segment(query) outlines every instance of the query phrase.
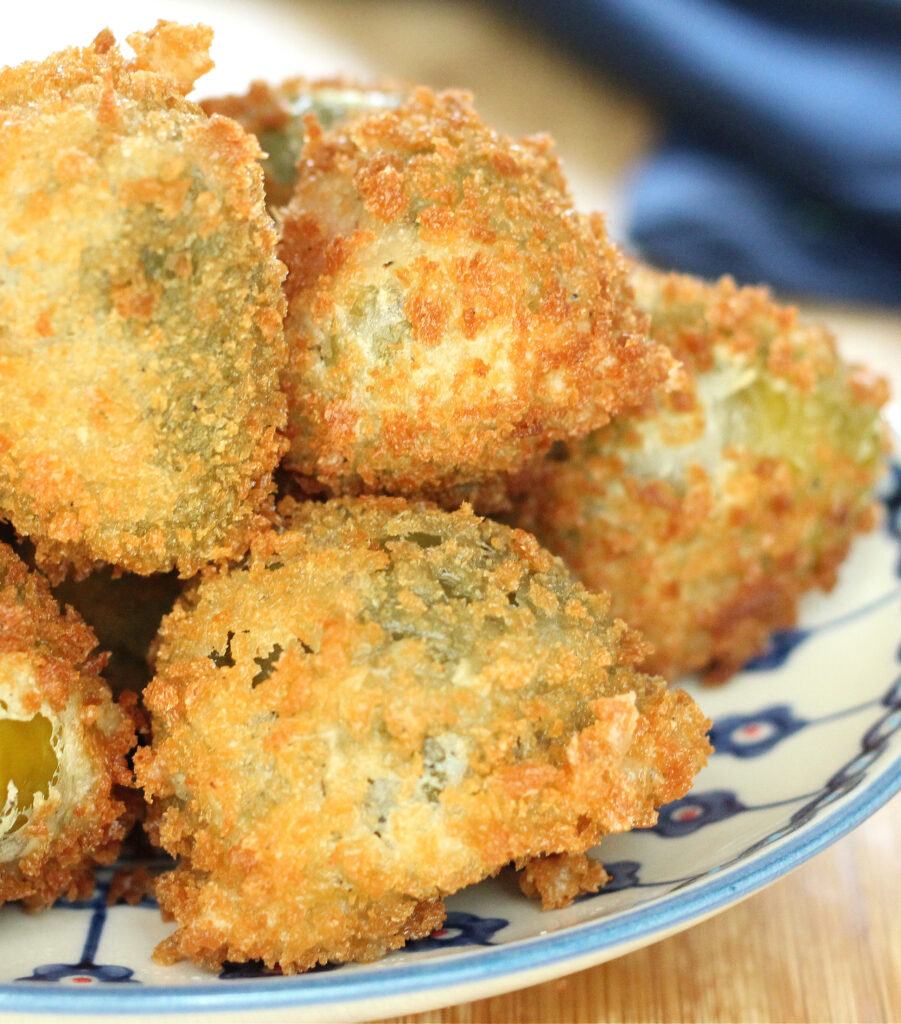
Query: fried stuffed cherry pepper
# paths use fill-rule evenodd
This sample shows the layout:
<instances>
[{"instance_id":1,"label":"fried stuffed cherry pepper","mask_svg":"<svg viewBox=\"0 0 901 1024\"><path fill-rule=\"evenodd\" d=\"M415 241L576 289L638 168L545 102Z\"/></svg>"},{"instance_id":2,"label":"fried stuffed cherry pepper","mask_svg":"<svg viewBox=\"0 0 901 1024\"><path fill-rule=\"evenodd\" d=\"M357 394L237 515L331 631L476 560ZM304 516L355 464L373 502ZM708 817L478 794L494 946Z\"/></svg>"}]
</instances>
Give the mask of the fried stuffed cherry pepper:
<instances>
[{"instance_id":1,"label":"fried stuffed cherry pepper","mask_svg":"<svg viewBox=\"0 0 901 1024\"><path fill-rule=\"evenodd\" d=\"M104 561L141 574L175 569L187 577L211 559L240 556L269 508L272 474L282 449L285 402L278 385L285 360L282 333L284 268L275 257L275 230L264 208L259 143L230 119L208 116L185 96L209 66L210 29L160 22L154 30L128 37L136 57L125 59L106 30L87 48L61 51L46 60L0 71L0 512L35 543L37 562L58 576L68 563L83 572Z\"/></svg>"},{"instance_id":2,"label":"fried stuffed cherry pepper","mask_svg":"<svg viewBox=\"0 0 901 1024\"><path fill-rule=\"evenodd\" d=\"M477 494L483 510L502 502L499 478L546 453L555 440L582 436L666 382L674 364L666 349L648 338L646 318L631 303L624 260L606 236L601 220L576 213L547 138L514 142L484 125L465 94L417 89L398 107L351 118L325 131L310 117L292 200L282 212L280 256L288 266L286 336L289 451L284 464L312 490L344 494L375 492L430 496L450 506Z\"/></svg>"},{"instance_id":3,"label":"fried stuffed cherry pepper","mask_svg":"<svg viewBox=\"0 0 901 1024\"><path fill-rule=\"evenodd\" d=\"M72 609L61 612L43 578L29 569L8 546L0 543L0 901L23 900L31 909L51 904L59 896L87 897L93 889L93 866L114 860L129 823L119 787L131 786L131 773L125 757L136 742L131 712L115 703L99 674L105 659L97 650L97 638Z\"/></svg>"},{"instance_id":4,"label":"fried stuffed cherry pepper","mask_svg":"<svg viewBox=\"0 0 901 1024\"><path fill-rule=\"evenodd\" d=\"M775 303L764 288L739 288L728 278L714 284L637 266L632 274L638 303L650 314L653 336L667 345L687 369L680 388L657 397L547 461L517 522L528 526L590 586L611 592L614 612L639 629L656 650L647 665L670 679L699 670L711 681L723 680L764 649L772 630L790 627L797 619L799 597L815 588L829 590L854 536L874 523L874 486L883 469L884 429L878 410L886 397L886 384L862 368L845 364L828 329L801 321L795 309Z\"/></svg>"},{"instance_id":5,"label":"fried stuffed cherry pepper","mask_svg":"<svg viewBox=\"0 0 901 1024\"><path fill-rule=\"evenodd\" d=\"M356 498L301 504L283 501L284 529L257 538L243 564L206 570L162 624L154 677L145 694L153 718L153 746L138 753L136 772L148 798L151 833L179 864L158 880L157 899L178 928L157 952L165 961L186 957L206 966L258 959L289 974L332 961L371 960L442 924L445 896L501 870L547 854L581 854L606 834L654 823L656 806L685 793L708 754L707 720L688 696L635 669L646 647L634 632L608 615L608 599L588 592L529 535L477 517L466 507L453 513L395 498Z\"/></svg>"}]
</instances>

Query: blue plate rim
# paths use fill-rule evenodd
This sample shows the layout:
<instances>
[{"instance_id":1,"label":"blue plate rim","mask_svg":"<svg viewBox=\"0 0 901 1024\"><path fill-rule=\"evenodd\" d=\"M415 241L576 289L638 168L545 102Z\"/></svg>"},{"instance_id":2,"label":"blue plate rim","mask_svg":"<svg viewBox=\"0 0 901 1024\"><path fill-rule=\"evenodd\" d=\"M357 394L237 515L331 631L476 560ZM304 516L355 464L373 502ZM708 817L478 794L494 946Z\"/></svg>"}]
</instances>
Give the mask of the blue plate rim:
<instances>
[{"instance_id":1,"label":"blue plate rim","mask_svg":"<svg viewBox=\"0 0 901 1024\"><path fill-rule=\"evenodd\" d=\"M795 868L853 830L901 790L901 752L874 777L863 784L863 789L832 805L829 812L800 827L795 834L729 868L716 871L710 879L668 894L655 904L634 907L619 914L563 929L560 933L536 937L441 960L382 969L376 974L316 974L249 982L232 982L168 988L161 986L123 990L119 988L73 992L72 988L48 989L42 986L0 986L0 1012L87 1014L187 1014L208 1011L271 1010L334 1005L457 987L503 976L511 977L539 967L545 968L659 935L665 936L751 895Z\"/></svg>"}]
</instances>

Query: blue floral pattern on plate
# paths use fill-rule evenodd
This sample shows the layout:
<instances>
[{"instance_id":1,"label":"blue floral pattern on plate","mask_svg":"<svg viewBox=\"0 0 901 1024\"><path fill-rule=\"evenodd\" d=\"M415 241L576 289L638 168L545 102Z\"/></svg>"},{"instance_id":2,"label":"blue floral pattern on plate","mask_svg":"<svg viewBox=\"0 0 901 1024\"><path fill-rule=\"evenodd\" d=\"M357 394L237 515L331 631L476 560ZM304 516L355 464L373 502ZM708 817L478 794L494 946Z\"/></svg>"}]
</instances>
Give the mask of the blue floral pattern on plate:
<instances>
[{"instance_id":1,"label":"blue floral pattern on plate","mask_svg":"<svg viewBox=\"0 0 901 1024\"><path fill-rule=\"evenodd\" d=\"M105 906L112 869L101 870L93 899L58 906L40 916L23 915L14 905L0 909L0 1012L166 1013L180 1011L247 1011L247 1020L262 1020L267 1012L292 1006L297 1020L322 1018L322 1007L341 1006L341 1016L366 1018L366 998L384 999L506 974L522 985L523 972L553 964L564 974L571 959L589 954L598 962L725 906L779 876L849 830L901 788L901 466L894 465L886 481L884 528L856 547L839 588L796 628L774 637L770 649L724 688L689 687L714 721L712 736L717 750L692 793L662 809L654 827L606 839L596 852L611 877L602 891L581 898L570 908L543 914L503 882L485 883L452 897L445 927L376 964L324 968L288 979L257 964L227 964L217 977L186 965L154 966L149 953L169 931L151 898L133 907Z\"/></svg>"},{"instance_id":2,"label":"blue floral pattern on plate","mask_svg":"<svg viewBox=\"0 0 901 1024\"><path fill-rule=\"evenodd\" d=\"M57 906L61 909L90 910L91 914L81 955L77 963L50 963L36 966L31 975L15 980L44 983L67 983L75 985L135 983L132 969L120 965L95 963L95 956L107 915L107 894L109 886L109 872L98 873L98 883L93 897L89 900L74 902L60 900Z\"/></svg>"},{"instance_id":3,"label":"blue floral pattern on plate","mask_svg":"<svg viewBox=\"0 0 901 1024\"><path fill-rule=\"evenodd\" d=\"M717 755L730 754L742 758L757 757L767 753L780 742L809 724L808 720L798 717L789 705L781 704L750 714L728 715L717 720L710 732L710 739Z\"/></svg>"}]
</instances>

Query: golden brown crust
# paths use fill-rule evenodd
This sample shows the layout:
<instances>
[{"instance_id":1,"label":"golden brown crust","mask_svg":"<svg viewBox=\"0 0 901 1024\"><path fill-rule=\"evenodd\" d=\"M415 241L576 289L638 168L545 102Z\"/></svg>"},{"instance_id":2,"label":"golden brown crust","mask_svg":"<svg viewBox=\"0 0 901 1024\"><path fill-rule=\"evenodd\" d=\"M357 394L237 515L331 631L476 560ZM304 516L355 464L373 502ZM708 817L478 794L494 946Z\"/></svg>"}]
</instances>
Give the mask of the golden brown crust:
<instances>
[{"instance_id":1,"label":"golden brown crust","mask_svg":"<svg viewBox=\"0 0 901 1024\"><path fill-rule=\"evenodd\" d=\"M498 871L505 864L557 852L586 850L603 834L654 823L656 806L684 793L707 756L706 721L689 697L633 670L647 649L635 633L607 616L608 599L587 592L529 535L475 517L468 508L452 513L394 498L364 498L320 503L283 502L284 529L256 538L249 558L230 572L209 570L163 623L155 678L145 694L154 724L153 749L139 752L135 767L150 804L150 833L181 861L157 886L161 906L179 925L160 955L186 956L209 966L229 960L261 959L290 973L332 960L370 959L437 925L444 896Z\"/></svg>"},{"instance_id":2,"label":"golden brown crust","mask_svg":"<svg viewBox=\"0 0 901 1024\"><path fill-rule=\"evenodd\" d=\"M647 666L671 679L700 669L710 682L725 679L765 646L769 634L796 621L799 596L813 588L829 589L855 533L873 525L873 486L880 471L883 442L878 410L886 395L885 383L841 362L829 331L800 321L796 310L774 303L765 288L739 288L728 278L713 285L685 276L660 274L638 266L633 273L638 303L651 314L653 334L683 360L688 373L683 385L595 434L562 461L547 462L518 521L533 527L546 545L565 560L589 586L612 592L615 612L642 631L656 649Z\"/></svg>"},{"instance_id":3,"label":"golden brown crust","mask_svg":"<svg viewBox=\"0 0 901 1024\"><path fill-rule=\"evenodd\" d=\"M287 297L289 469L317 481L326 493L392 492L441 498L448 489L478 485L540 456L557 439L584 435L664 382L674 365L668 352L648 341L645 318L631 304L623 259L606 236L601 218L581 218L572 208L547 139L514 143L483 126L465 94L417 90L399 109L371 115L324 133L311 117L295 197L282 215L280 256L288 264Z\"/></svg>"},{"instance_id":4,"label":"golden brown crust","mask_svg":"<svg viewBox=\"0 0 901 1024\"><path fill-rule=\"evenodd\" d=\"M263 165L265 193L270 209L282 207L290 201L297 176L297 166L307 134L303 118L311 112L324 129L380 108L395 108L412 89L407 83L386 80L370 84L342 77L313 80L297 75L275 86L263 81L253 81L244 94L210 98L202 101L201 106L210 115L217 114L234 119L248 132L257 137L265 154Z\"/></svg>"},{"instance_id":5,"label":"golden brown crust","mask_svg":"<svg viewBox=\"0 0 901 1024\"><path fill-rule=\"evenodd\" d=\"M518 880L523 893L530 898L540 898L543 910L559 909L570 905L576 897L588 893L594 893L606 883L610 877L599 863L584 853L560 853L530 860L519 872Z\"/></svg>"},{"instance_id":6,"label":"golden brown crust","mask_svg":"<svg viewBox=\"0 0 901 1024\"><path fill-rule=\"evenodd\" d=\"M174 568L189 576L208 560L241 555L271 504L271 475L283 448L284 401L277 383L284 362L281 281L285 270L275 258L275 232L263 206L258 144L235 123L221 117L209 118L183 95L208 64L209 30L161 23L152 31L130 37L138 56L126 61L106 31L89 48L65 50L45 60L0 72L0 510L36 544L38 562L56 574L66 562L83 572L104 561L144 574Z\"/></svg>"},{"instance_id":7,"label":"golden brown crust","mask_svg":"<svg viewBox=\"0 0 901 1024\"><path fill-rule=\"evenodd\" d=\"M7 546L0 544L0 721L27 720L38 714L53 724L57 771L52 784L30 809L19 807L26 820L15 823L6 818L0 825L0 902L21 899L32 909L51 904L58 896L85 897L93 890L92 865L114 860L129 822L126 808L116 789L133 785L125 757L135 742L132 718L126 708L115 705L99 674L106 657L98 652L96 637L71 608L61 615L45 581L26 567ZM6 792L0 794L0 803L7 801Z\"/></svg>"},{"instance_id":8,"label":"golden brown crust","mask_svg":"<svg viewBox=\"0 0 901 1024\"><path fill-rule=\"evenodd\" d=\"M155 899L156 887L156 881L146 867L141 866L122 870L118 870L114 873L107 891L107 904L111 906L122 903L133 906L138 904L145 898Z\"/></svg>"}]
</instances>

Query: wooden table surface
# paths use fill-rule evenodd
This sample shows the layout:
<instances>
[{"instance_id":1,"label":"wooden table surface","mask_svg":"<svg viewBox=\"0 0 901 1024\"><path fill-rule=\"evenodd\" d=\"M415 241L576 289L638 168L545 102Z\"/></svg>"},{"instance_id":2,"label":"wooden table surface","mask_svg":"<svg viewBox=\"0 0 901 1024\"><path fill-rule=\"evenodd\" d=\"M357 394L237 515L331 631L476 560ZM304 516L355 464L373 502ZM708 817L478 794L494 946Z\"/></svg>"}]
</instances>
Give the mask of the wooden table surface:
<instances>
[{"instance_id":1,"label":"wooden table surface","mask_svg":"<svg viewBox=\"0 0 901 1024\"><path fill-rule=\"evenodd\" d=\"M589 970L517 992L431 1012L391 1019L392 1024L459 1024L505 1022L604 1024L667 1022L901 1022L901 799L897 798L851 834L778 882L734 907L675 936Z\"/></svg>"}]
</instances>

